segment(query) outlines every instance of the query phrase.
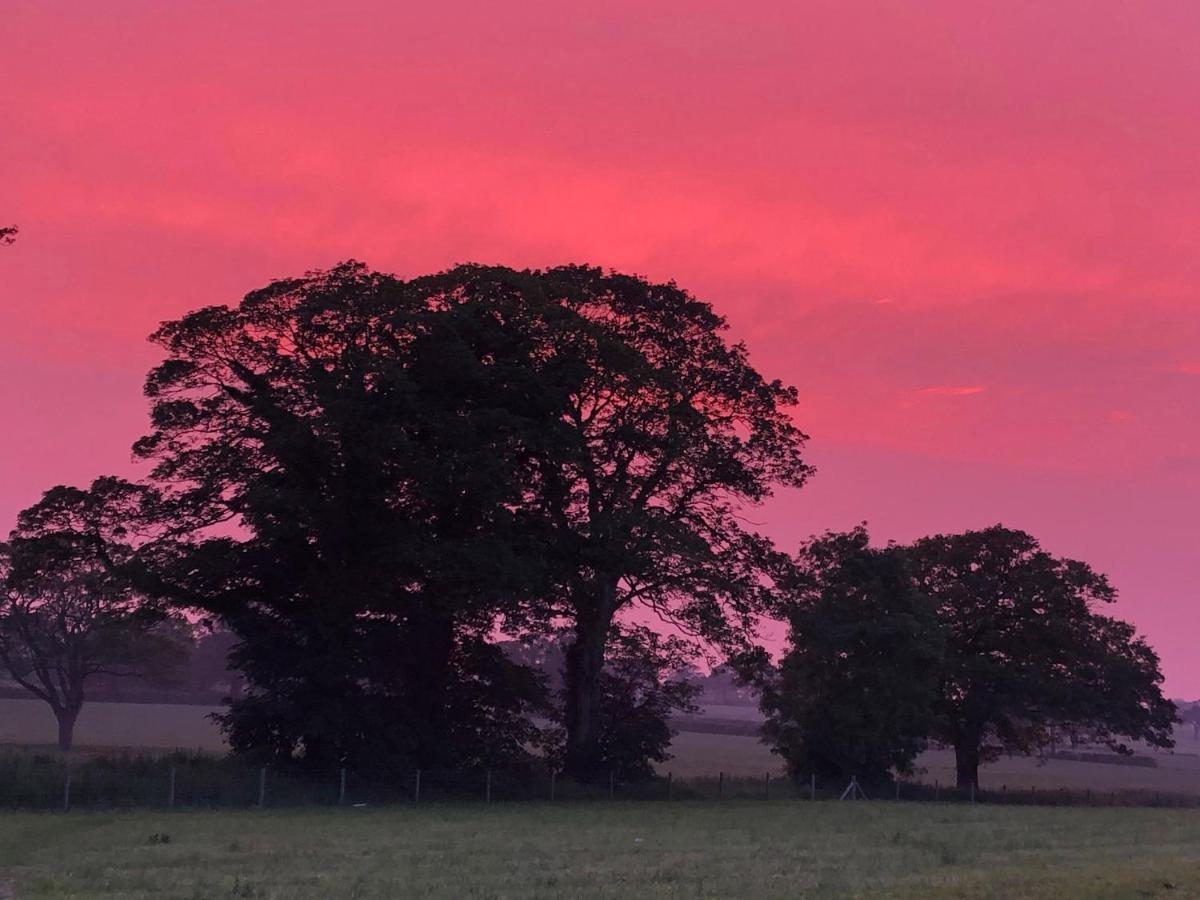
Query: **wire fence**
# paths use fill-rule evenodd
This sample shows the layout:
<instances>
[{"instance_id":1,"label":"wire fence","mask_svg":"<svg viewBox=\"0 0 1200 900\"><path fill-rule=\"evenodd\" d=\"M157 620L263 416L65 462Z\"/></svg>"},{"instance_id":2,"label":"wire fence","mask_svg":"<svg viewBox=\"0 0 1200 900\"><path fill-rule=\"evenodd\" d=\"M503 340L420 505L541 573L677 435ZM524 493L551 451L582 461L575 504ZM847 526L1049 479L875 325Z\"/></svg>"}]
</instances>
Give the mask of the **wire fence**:
<instances>
[{"instance_id":1,"label":"wire fence","mask_svg":"<svg viewBox=\"0 0 1200 900\"><path fill-rule=\"evenodd\" d=\"M980 790L905 780L871 784L806 776L791 778L766 773L757 777L726 775L676 777L672 773L628 781L611 774L583 784L546 768L498 769L399 769L364 772L347 768L316 774L254 766L236 758L179 753L166 756L107 756L71 759L60 754L11 754L0 757L0 809L69 810L204 808L371 807L429 803L598 802L610 800L661 801L791 801L850 800L872 802L942 802L1063 806L1126 806L1199 807L1200 796L1143 790L1010 788L1003 784Z\"/></svg>"}]
</instances>

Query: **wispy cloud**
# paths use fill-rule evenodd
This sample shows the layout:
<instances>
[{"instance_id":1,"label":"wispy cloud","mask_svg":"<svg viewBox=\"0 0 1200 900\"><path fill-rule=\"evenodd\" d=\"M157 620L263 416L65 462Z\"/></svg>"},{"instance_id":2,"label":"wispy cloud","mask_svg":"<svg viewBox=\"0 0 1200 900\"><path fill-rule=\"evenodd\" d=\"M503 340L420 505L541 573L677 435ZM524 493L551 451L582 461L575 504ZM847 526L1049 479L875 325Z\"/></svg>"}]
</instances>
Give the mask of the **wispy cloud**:
<instances>
[{"instance_id":1,"label":"wispy cloud","mask_svg":"<svg viewBox=\"0 0 1200 900\"><path fill-rule=\"evenodd\" d=\"M965 386L934 386L918 389L917 394L921 396L966 396L978 394L985 391L987 387L980 385L969 385Z\"/></svg>"}]
</instances>

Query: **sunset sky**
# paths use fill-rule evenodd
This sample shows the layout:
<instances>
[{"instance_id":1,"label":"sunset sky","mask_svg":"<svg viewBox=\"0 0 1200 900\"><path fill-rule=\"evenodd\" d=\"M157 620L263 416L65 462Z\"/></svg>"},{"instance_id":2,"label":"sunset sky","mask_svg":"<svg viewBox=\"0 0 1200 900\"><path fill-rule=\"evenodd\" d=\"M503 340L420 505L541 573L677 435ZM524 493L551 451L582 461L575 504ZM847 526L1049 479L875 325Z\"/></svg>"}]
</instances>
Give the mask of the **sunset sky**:
<instances>
[{"instance_id":1,"label":"sunset sky","mask_svg":"<svg viewBox=\"0 0 1200 900\"><path fill-rule=\"evenodd\" d=\"M350 256L407 277L471 260L524 267L581 261L677 281L725 314L763 372L795 383L817 477L754 515L789 548L811 533L867 520L880 541L999 523L1030 530L1053 552L1081 557L1110 574L1122 595L1117 612L1139 624L1162 655L1170 695L1200 697L1200 4L1193 0L1020 2L604 0L600 2L294 2L5 0L0 18L0 225L20 224L18 241L0 252L0 532L49 485L133 471L128 446L147 426L141 381L158 356L144 338L163 319Z\"/></svg>"}]
</instances>

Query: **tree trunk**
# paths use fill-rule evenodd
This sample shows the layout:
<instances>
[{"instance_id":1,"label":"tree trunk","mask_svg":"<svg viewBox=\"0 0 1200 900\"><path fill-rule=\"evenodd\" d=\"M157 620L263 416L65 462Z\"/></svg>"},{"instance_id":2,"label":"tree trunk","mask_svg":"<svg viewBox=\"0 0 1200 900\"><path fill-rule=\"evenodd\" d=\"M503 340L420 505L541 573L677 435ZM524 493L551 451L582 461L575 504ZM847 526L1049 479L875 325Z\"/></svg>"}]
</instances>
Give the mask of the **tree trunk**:
<instances>
[{"instance_id":1,"label":"tree trunk","mask_svg":"<svg viewBox=\"0 0 1200 900\"><path fill-rule=\"evenodd\" d=\"M58 726L58 746L60 751L68 751L72 749L74 728L81 706L54 708Z\"/></svg>"},{"instance_id":2,"label":"tree trunk","mask_svg":"<svg viewBox=\"0 0 1200 900\"><path fill-rule=\"evenodd\" d=\"M413 631L410 636L409 661L409 682L412 687L412 698L416 739L415 762L425 768L455 762L445 757L450 746L448 712L449 689L455 642L455 623L453 617L438 610L432 609L411 614Z\"/></svg>"},{"instance_id":3,"label":"tree trunk","mask_svg":"<svg viewBox=\"0 0 1200 900\"><path fill-rule=\"evenodd\" d=\"M956 787L961 790L968 790L972 786L978 787L978 772L980 756L979 745L979 739L971 737L965 737L958 740L955 744L956 772Z\"/></svg>"},{"instance_id":4,"label":"tree trunk","mask_svg":"<svg viewBox=\"0 0 1200 900\"><path fill-rule=\"evenodd\" d=\"M579 781L592 781L602 775L599 742L601 682L607 640L615 608L616 580L605 577L600 579L594 594L584 608L577 612L573 643L567 651L565 660L566 692L565 713L566 737L565 766L567 774Z\"/></svg>"}]
</instances>

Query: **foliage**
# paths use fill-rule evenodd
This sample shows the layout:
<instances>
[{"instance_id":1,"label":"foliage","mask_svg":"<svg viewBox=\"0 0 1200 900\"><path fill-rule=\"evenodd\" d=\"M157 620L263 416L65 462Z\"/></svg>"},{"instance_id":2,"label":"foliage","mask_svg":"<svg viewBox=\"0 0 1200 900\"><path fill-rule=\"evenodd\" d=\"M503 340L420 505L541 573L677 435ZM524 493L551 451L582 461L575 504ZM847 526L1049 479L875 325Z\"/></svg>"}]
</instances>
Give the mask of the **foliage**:
<instances>
[{"instance_id":1,"label":"foliage","mask_svg":"<svg viewBox=\"0 0 1200 900\"><path fill-rule=\"evenodd\" d=\"M788 772L795 778L846 781L854 775L863 783L884 781L896 773L908 775L932 728L930 709L937 696L942 649L940 632L931 602L914 588L901 554L893 548L871 549L865 527L845 533L829 533L806 544L799 553L799 572L782 607L789 626L787 648L776 670L761 653L740 659L743 672L762 686L761 708L765 716L764 739L784 758Z\"/></svg>"},{"instance_id":2,"label":"foliage","mask_svg":"<svg viewBox=\"0 0 1200 900\"><path fill-rule=\"evenodd\" d=\"M1129 752L1123 737L1169 748L1175 708L1162 694L1158 658L1132 626L1102 614L1097 608L1114 602L1116 594L1106 578L1082 562L1051 556L1027 533L995 526L984 530L921 539L904 551L918 588L935 603L945 642L942 685L932 737L956 748L959 786L977 783L978 765L1004 752L1027 752L1045 743L1053 727L1075 728L1118 751Z\"/></svg>"},{"instance_id":3,"label":"foliage","mask_svg":"<svg viewBox=\"0 0 1200 900\"><path fill-rule=\"evenodd\" d=\"M350 263L253 292L236 309L212 307L163 326L155 337L169 355L147 380L155 430L136 445L177 501L175 516L195 517L191 544L161 579L167 595L217 615L240 636L233 658L246 670L251 691L227 722L238 747L276 733L275 752L338 759L380 727L383 708L407 734L384 739L399 747L418 734L418 759L459 761L448 740L473 711L446 706L461 686L523 683L520 678L476 679L472 665L503 665L486 636L501 622L509 633L570 623L574 635L566 656L567 765L577 777L589 777L600 762L601 675L610 628L618 611L639 602L688 631L728 645L743 639L764 602L775 555L767 540L742 528L736 511L768 496L774 483L800 485L809 471L798 456L803 437L785 412L795 392L761 377L748 363L744 346L726 343L720 316L675 287L575 266L536 272L469 266L405 283ZM484 707L521 717L540 701L531 692L490 698ZM216 538L204 531L217 521L233 522L244 536ZM351 729L348 708L368 710L373 720ZM249 723L269 710L273 723L254 731ZM487 716L472 727L497 731ZM413 648L413 666L395 648Z\"/></svg>"},{"instance_id":4,"label":"foliage","mask_svg":"<svg viewBox=\"0 0 1200 900\"><path fill-rule=\"evenodd\" d=\"M88 490L60 486L47 491L40 502L22 512L7 545L0 545L0 658L16 682L50 705L59 723L59 747L69 750L75 720L84 701L88 682L99 677L167 676L182 663L191 632L187 624L136 590L136 561L147 504L152 502L150 491L115 478L100 478Z\"/></svg>"},{"instance_id":5,"label":"foliage","mask_svg":"<svg viewBox=\"0 0 1200 900\"><path fill-rule=\"evenodd\" d=\"M515 525L524 439L544 424L531 396L520 338L498 328L498 312L448 298L440 302L389 276L349 263L252 292L237 308L208 307L166 324L153 337L169 354L147 379L154 428L134 449L155 464L154 477L171 492L167 518L191 523L185 539L157 561L158 590L175 604L205 610L238 635L231 659L247 675L247 690L224 721L234 748L327 769L348 761L407 760L423 766L475 764L487 756L520 757L533 732L527 715L542 698L535 680L514 669L487 637L504 614L516 617L538 570Z\"/></svg>"},{"instance_id":6,"label":"foliage","mask_svg":"<svg viewBox=\"0 0 1200 900\"><path fill-rule=\"evenodd\" d=\"M574 265L533 273L468 265L423 282L437 298L460 297L466 302L510 310L506 325L517 340L532 342L533 382L554 419L530 447L532 468L521 506L544 545L550 585L534 613L543 619L568 623L573 635L566 653L566 767L580 781L601 775L602 674L611 627L621 612L639 605L686 632L727 648L745 643L757 615L767 607L772 576L781 561L768 540L744 527L739 511L768 497L776 486L800 486L810 472L800 454L804 438L787 411L795 402L795 390L764 378L749 362L746 347L725 340L726 322L707 305L675 286Z\"/></svg>"},{"instance_id":7,"label":"foliage","mask_svg":"<svg viewBox=\"0 0 1200 900\"><path fill-rule=\"evenodd\" d=\"M607 773L624 782L643 780L654 776L654 764L670 760L669 748L675 733L668 720L674 713L694 713L698 708L693 704L700 687L686 678L693 652L689 643L676 637L664 637L644 626L615 626L609 638L605 666L600 678L600 708L602 712L598 732L597 771ZM559 741L548 756L559 766L565 761L564 731L556 732ZM556 719L565 725L565 705L559 705Z\"/></svg>"}]
</instances>

